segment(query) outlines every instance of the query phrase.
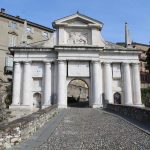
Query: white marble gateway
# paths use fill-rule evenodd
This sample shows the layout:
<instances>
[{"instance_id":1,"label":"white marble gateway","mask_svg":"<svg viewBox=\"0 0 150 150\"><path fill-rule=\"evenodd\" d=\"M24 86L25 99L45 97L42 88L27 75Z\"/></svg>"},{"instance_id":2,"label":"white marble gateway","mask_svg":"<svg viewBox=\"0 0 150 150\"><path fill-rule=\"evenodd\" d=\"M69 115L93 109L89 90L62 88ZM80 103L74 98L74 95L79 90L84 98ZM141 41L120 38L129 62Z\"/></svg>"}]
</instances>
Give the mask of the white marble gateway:
<instances>
[{"instance_id":1,"label":"white marble gateway","mask_svg":"<svg viewBox=\"0 0 150 150\"><path fill-rule=\"evenodd\" d=\"M103 23L79 13L54 21L53 26L56 30L48 41L39 45L29 46L25 44L19 47L14 47L10 49L14 56L14 65L13 88L13 98L11 107L26 108L33 108L40 107L44 108L56 103L59 108L67 108L67 87L70 81L77 78L86 82L89 88L89 105L94 108L103 107L104 102L115 103L116 93L120 95L121 104L128 105L141 105L140 79L139 72L139 60L138 56L140 51L131 47L125 48L106 41L101 37L101 31L103 27Z\"/></svg>"}]
</instances>

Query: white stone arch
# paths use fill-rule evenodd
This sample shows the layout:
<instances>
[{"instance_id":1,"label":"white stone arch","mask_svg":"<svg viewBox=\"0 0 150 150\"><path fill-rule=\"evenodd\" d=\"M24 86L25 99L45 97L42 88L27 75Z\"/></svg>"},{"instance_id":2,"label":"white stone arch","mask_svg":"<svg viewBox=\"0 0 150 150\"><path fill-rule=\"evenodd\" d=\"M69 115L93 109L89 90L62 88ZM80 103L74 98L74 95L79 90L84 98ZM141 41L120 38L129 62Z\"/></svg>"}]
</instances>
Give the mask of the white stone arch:
<instances>
[{"instance_id":1,"label":"white stone arch","mask_svg":"<svg viewBox=\"0 0 150 150\"><path fill-rule=\"evenodd\" d=\"M86 77L67 77L67 87L69 83L74 80L81 80L86 83L89 88L90 88L90 79Z\"/></svg>"}]
</instances>

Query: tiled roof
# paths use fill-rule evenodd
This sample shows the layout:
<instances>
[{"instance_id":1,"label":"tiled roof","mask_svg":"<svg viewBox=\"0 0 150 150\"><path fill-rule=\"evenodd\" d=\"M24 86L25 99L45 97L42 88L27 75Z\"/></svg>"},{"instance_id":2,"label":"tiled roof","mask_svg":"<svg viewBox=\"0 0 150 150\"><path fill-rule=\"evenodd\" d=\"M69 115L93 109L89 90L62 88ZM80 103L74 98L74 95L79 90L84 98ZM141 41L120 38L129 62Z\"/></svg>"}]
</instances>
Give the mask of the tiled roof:
<instances>
[{"instance_id":1,"label":"tiled roof","mask_svg":"<svg viewBox=\"0 0 150 150\"><path fill-rule=\"evenodd\" d=\"M111 42L107 41L105 41L105 49L127 49L124 47Z\"/></svg>"}]
</instances>

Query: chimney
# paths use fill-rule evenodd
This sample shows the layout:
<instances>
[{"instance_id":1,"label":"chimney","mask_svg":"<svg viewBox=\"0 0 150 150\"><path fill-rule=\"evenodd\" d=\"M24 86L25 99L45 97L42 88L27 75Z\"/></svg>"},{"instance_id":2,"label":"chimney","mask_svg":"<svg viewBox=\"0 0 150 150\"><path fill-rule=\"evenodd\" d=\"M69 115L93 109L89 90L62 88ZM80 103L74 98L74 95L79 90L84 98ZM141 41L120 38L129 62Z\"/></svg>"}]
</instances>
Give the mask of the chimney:
<instances>
[{"instance_id":1,"label":"chimney","mask_svg":"<svg viewBox=\"0 0 150 150\"><path fill-rule=\"evenodd\" d=\"M5 9L3 8L1 8L1 13L5 13Z\"/></svg>"},{"instance_id":2,"label":"chimney","mask_svg":"<svg viewBox=\"0 0 150 150\"><path fill-rule=\"evenodd\" d=\"M20 16L16 16L16 18L20 18Z\"/></svg>"},{"instance_id":3,"label":"chimney","mask_svg":"<svg viewBox=\"0 0 150 150\"><path fill-rule=\"evenodd\" d=\"M128 27L128 24L126 22L125 25L125 47L129 48L130 47L131 49L132 45L132 41L129 33Z\"/></svg>"}]
</instances>

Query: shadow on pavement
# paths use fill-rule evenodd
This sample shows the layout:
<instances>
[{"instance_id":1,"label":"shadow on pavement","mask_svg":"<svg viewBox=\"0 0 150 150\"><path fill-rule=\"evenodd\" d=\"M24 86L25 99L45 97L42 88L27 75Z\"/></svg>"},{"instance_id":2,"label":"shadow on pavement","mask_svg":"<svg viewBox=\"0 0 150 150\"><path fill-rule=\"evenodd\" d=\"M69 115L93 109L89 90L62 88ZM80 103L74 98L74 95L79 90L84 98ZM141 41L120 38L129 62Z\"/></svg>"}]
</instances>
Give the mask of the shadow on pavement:
<instances>
[{"instance_id":1,"label":"shadow on pavement","mask_svg":"<svg viewBox=\"0 0 150 150\"><path fill-rule=\"evenodd\" d=\"M81 101L77 102L71 102L69 103L68 101L68 107L72 107L81 108L88 108L89 106L89 101Z\"/></svg>"}]
</instances>

